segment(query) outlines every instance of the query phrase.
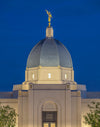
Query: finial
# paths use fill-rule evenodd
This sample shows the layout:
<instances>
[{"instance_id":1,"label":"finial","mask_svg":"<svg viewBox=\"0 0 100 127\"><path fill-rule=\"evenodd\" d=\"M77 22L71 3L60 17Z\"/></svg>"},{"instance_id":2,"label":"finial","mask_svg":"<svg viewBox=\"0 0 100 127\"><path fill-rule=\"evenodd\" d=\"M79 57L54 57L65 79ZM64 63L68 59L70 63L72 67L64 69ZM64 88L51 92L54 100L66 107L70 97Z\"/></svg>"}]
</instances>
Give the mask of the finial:
<instances>
[{"instance_id":1,"label":"finial","mask_svg":"<svg viewBox=\"0 0 100 127\"><path fill-rule=\"evenodd\" d=\"M51 13L47 10L46 11L48 15L48 20L49 24L48 22L49 26L49 28L51 24L51 20L52 16Z\"/></svg>"}]
</instances>

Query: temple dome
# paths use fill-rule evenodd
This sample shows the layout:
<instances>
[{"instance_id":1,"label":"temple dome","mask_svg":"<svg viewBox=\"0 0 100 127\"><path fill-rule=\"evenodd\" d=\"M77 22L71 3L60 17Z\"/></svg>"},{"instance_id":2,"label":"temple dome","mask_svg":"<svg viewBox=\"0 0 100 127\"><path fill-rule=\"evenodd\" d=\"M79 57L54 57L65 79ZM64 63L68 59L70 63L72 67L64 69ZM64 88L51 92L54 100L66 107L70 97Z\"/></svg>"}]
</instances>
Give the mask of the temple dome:
<instances>
[{"instance_id":1,"label":"temple dome","mask_svg":"<svg viewBox=\"0 0 100 127\"><path fill-rule=\"evenodd\" d=\"M62 43L52 37L46 37L46 38L42 40L34 46L30 53L28 57L27 64L28 65L25 67L30 68L41 66L46 67L55 67L59 66L68 68L72 68L73 67L72 62L71 56L69 52Z\"/></svg>"}]
</instances>

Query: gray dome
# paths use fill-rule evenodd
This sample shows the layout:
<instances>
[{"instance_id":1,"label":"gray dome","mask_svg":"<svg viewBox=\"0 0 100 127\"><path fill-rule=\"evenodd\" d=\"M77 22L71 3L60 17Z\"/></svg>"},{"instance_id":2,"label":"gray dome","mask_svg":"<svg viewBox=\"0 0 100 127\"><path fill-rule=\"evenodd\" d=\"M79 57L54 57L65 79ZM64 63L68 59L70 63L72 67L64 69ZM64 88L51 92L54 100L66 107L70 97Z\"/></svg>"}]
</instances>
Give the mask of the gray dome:
<instances>
[{"instance_id":1,"label":"gray dome","mask_svg":"<svg viewBox=\"0 0 100 127\"><path fill-rule=\"evenodd\" d=\"M39 65L45 67L55 67L59 66L68 68L72 68L73 67L72 62L72 60L70 54L63 44L57 40L53 38L47 38L43 40L42 40L34 46L30 53L28 57L27 64L27 68L38 67Z\"/></svg>"}]
</instances>

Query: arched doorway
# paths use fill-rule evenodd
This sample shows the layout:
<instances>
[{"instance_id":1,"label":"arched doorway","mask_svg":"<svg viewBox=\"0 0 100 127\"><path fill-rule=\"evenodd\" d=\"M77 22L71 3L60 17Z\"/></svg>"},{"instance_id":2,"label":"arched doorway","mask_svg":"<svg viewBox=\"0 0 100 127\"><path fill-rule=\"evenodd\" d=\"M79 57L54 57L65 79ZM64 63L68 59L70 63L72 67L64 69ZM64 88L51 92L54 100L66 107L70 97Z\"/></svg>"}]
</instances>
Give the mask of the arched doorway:
<instances>
[{"instance_id":1,"label":"arched doorway","mask_svg":"<svg viewBox=\"0 0 100 127\"><path fill-rule=\"evenodd\" d=\"M49 102L49 101L45 103L42 107L42 127L57 127L57 107L55 103L53 102Z\"/></svg>"}]
</instances>

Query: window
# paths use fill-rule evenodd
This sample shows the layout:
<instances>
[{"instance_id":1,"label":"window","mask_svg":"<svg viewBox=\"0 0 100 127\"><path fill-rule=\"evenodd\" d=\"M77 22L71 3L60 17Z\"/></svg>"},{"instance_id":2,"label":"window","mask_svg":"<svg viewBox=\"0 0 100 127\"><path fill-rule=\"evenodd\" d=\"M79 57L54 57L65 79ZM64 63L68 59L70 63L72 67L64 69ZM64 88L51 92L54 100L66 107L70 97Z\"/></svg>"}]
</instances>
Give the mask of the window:
<instances>
[{"instance_id":1,"label":"window","mask_svg":"<svg viewBox=\"0 0 100 127\"><path fill-rule=\"evenodd\" d=\"M34 78L34 73L32 76L33 80Z\"/></svg>"},{"instance_id":2,"label":"window","mask_svg":"<svg viewBox=\"0 0 100 127\"><path fill-rule=\"evenodd\" d=\"M50 80L51 76L51 73L48 73L48 77Z\"/></svg>"},{"instance_id":3,"label":"window","mask_svg":"<svg viewBox=\"0 0 100 127\"><path fill-rule=\"evenodd\" d=\"M66 73L65 75L65 79L69 78L68 77Z\"/></svg>"}]
</instances>

